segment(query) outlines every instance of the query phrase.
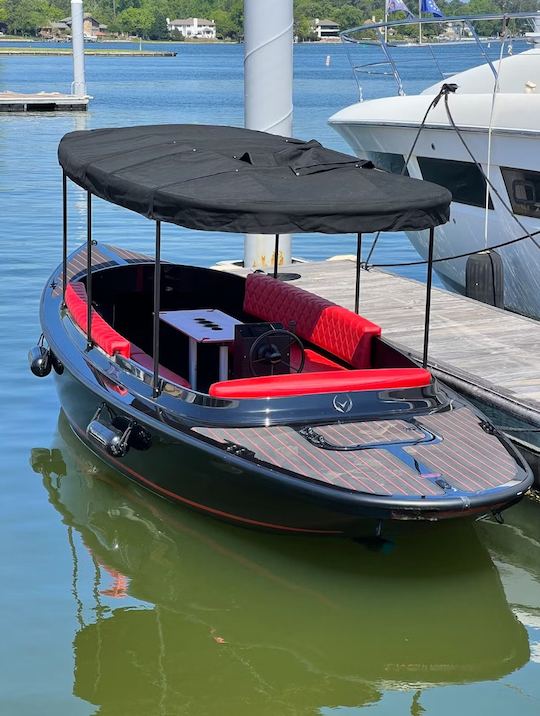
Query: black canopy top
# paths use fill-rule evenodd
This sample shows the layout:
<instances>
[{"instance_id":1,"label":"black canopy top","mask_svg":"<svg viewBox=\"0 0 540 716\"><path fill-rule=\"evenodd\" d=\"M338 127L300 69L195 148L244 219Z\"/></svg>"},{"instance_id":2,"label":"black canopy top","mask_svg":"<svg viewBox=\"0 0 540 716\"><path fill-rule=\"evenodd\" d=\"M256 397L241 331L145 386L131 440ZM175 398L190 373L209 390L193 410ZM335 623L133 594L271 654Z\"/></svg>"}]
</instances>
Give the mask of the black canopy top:
<instances>
[{"instance_id":1,"label":"black canopy top","mask_svg":"<svg viewBox=\"0 0 540 716\"><path fill-rule=\"evenodd\" d=\"M59 145L59 162L69 178L92 194L151 218L201 230L269 234L307 232L338 233L425 229L447 222L451 193L436 184L380 171L354 157L331 150L312 140L308 142L235 127L200 125L154 125L72 132L64 136Z\"/></svg>"}]
</instances>

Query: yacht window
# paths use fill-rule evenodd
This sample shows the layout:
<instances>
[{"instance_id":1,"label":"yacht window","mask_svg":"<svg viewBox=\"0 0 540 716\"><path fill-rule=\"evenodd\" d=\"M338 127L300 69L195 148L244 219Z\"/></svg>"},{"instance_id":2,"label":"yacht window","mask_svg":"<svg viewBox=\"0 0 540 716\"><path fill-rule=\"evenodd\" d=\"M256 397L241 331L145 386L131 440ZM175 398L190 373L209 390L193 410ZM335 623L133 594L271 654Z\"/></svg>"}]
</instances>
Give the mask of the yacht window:
<instances>
[{"instance_id":1,"label":"yacht window","mask_svg":"<svg viewBox=\"0 0 540 716\"><path fill-rule=\"evenodd\" d=\"M376 168L387 172L400 175L409 176L409 173L407 169L403 170L405 166L405 158L400 154L380 152L371 151L366 153L367 159L371 160Z\"/></svg>"},{"instance_id":2,"label":"yacht window","mask_svg":"<svg viewBox=\"0 0 540 716\"><path fill-rule=\"evenodd\" d=\"M540 172L529 170L501 167L501 170L514 213L519 215L540 218Z\"/></svg>"},{"instance_id":3,"label":"yacht window","mask_svg":"<svg viewBox=\"0 0 540 716\"><path fill-rule=\"evenodd\" d=\"M453 201L459 203L473 206L484 207L486 199L486 181L479 167L471 162L424 157L417 157L418 163L424 180L430 181L445 187L452 193ZM493 209L491 197L489 197L488 209Z\"/></svg>"}]
</instances>

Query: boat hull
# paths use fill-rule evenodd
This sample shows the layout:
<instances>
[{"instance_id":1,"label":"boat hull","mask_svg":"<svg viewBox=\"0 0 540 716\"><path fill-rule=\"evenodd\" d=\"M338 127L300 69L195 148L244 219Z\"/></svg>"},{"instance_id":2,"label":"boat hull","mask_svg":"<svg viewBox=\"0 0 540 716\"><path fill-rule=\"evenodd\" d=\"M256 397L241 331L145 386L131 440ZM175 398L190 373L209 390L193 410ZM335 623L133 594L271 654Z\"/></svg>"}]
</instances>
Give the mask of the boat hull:
<instances>
[{"instance_id":1,"label":"boat hull","mask_svg":"<svg viewBox=\"0 0 540 716\"><path fill-rule=\"evenodd\" d=\"M483 429L483 419L471 406L436 382L423 388L367 390L348 394L347 418L341 421L334 393L266 399L221 399L165 382L158 398L152 396L151 375L91 345L62 305L58 268L44 290L41 307L41 321L63 409L75 434L103 461L129 479L171 501L241 526L288 533L363 536L373 533L383 521L400 520L440 521L455 518L476 518L501 511L520 499L533 480L529 470L506 440ZM481 465L484 459L491 460L491 470ZM110 259L115 250L103 246ZM444 465L448 483L437 464ZM129 441L123 432L131 426ZM466 446L463 450L458 443L464 438ZM325 444L322 432L333 444ZM448 442L438 433L448 434Z\"/></svg>"},{"instance_id":2,"label":"boat hull","mask_svg":"<svg viewBox=\"0 0 540 716\"><path fill-rule=\"evenodd\" d=\"M271 474L248 465L240 466L231 456L223 457L215 454L202 443L194 446L179 434L176 439L154 429L150 423L144 423L138 414L137 419L150 437L151 446L145 450L130 449L124 457L115 457L100 449L87 437L87 427L99 406L103 404L102 396L84 387L67 369L57 378L57 384L63 410L73 431L86 446L107 464L138 484L167 499L211 516L243 526L288 533L334 534L360 534L371 528L370 521L389 517L388 511L359 506L355 500L347 507L343 500L337 500L334 507L329 494L321 495L319 489L306 489L299 479L296 489L288 481L284 483ZM117 406L108 405L111 409L117 411Z\"/></svg>"},{"instance_id":3,"label":"boat hull","mask_svg":"<svg viewBox=\"0 0 540 716\"><path fill-rule=\"evenodd\" d=\"M101 392L88 389L66 369L56 379L63 409L74 432L86 446L107 464L129 479L170 501L240 526L278 532L362 537L373 532L381 522L396 520L439 521L457 518L476 519L505 509L521 499L522 493L500 491L499 496L478 495L477 500L439 500L437 504L419 506L418 500L410 502L343 490L299 477L291 477L220 451L203 442L196 442L179 432L175 436L156 428L152 420L146 422L140 413L136 418L149 437L147 449L130 449L124 457L116 457L101 449L87 436L87 428L97 410L104 402ZM110 410L120 414L117 405L107 403ZM129 419L134 413L127 412L123 415Z\"/></svg>"}]
</instances>

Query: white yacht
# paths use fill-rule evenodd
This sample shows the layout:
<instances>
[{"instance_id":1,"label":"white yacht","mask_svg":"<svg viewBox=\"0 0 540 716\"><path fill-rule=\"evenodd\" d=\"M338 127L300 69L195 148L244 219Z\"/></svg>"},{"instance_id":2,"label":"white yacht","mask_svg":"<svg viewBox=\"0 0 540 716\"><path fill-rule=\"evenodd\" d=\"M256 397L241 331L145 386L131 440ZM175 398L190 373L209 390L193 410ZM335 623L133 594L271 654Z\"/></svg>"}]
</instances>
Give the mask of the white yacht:
<instances>
[{"instance_id":1,"label":"white yacht","mask_svg":"<svg viewBox=\"0 0 540 716\"><path fill-rule=\"evenodd\" d=\"M406 94L396 58L420 49L385 43L383 31L401 25L418 24L418 20L363 27L346 34L344 40L363 44L353 34L360 32L378 33L385 62L367 62L368 75L385 74L397 82L398 95L361 101L336 113L328 121L347 141L359 157L371 160L379 168L398 173L402 172L443 185L452 192L451 221L437 230L435 258L449 257L499 246L524 236L528 238L494 249L500 257L505 309L540 319L540 15L515 14L519 21L529 20L533 32L522 33L519 41L511 41L505 36L491 41L491 53L487 52L488 42L478 38L470 18L447 18L441 21L448 30L460 23L468 28L468 40L457 44L453 51L467 55L472 41L478 43L484 63L456 74L446 73L441 41L432 44L431 53L441 72L441 79L417 94ZM436 271L449 287L465 294L467 257L436 263ZM427 256L427 234L407 233L412 243L423 258ZM444 84L457 85L450 93L429 108ZM491 16L491 21L504 21L503 32L507 32L509 16ZM384 65L388 71L381 73L372 70Z\"/></svg>"}]
</instances>

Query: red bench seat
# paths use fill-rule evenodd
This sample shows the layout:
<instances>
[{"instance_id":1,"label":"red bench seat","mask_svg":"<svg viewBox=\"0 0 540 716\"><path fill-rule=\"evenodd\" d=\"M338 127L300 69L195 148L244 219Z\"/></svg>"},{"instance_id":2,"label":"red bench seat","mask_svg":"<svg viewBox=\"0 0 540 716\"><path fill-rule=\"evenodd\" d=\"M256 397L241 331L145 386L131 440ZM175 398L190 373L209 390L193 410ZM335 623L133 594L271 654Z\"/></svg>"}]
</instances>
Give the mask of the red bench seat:
<instances>
[{"instance_id":1,"label":"red bench seat","mask_svg":"<svg viewBox=\"0 0 540 716\"><path fill-rule=\"evenodd\" d=\"M288 374L240 379L218 382L210 386L209 394L214 397L225 399L279 397L298 395L363 391L421 387L429 385L432 379L429 371L419 368L390 368L384 369L351 370L315 373Z\"/></svg>"},{"instance_id":2,"label":"red bench seat","mask_svg":"<svg viewBox=\"0 0 540 716\"><path fill-rule=\"evenodd\" d=\"M262 321L279 322L287 329L294 321L296 334L302 339L307 341L355 368L369 368L371 364L372 339L381 334L381 328L366 319L326 299L262 273L254 273L247 276L243 308L246 313ZM310 373L314 363L325 365L318 370L341 370L341 366L312 351L307 357L305 371Z\"/></svg>"},{"instance_id":3,"label":"red bench seat","mask_svg":"<svg viewBox=\"0 0 540 716\"><path fill-rule=\"evenodd\" d=\"M96 345L100 347L104 352L111 356L118 353L130 359L130 342L122 336L116 331L93 309L92 311L91 334L92 339ZM87 325L87 308L88 306L86 288L82 282L67 283L65 297L67 307L76 324L84 331L86 331Z\"/></svg>"}]
</instances>

